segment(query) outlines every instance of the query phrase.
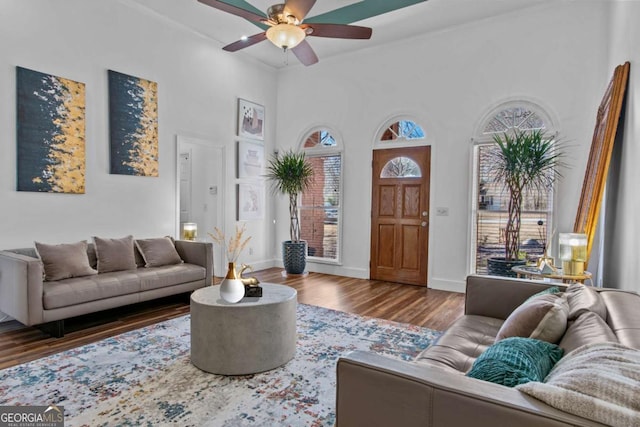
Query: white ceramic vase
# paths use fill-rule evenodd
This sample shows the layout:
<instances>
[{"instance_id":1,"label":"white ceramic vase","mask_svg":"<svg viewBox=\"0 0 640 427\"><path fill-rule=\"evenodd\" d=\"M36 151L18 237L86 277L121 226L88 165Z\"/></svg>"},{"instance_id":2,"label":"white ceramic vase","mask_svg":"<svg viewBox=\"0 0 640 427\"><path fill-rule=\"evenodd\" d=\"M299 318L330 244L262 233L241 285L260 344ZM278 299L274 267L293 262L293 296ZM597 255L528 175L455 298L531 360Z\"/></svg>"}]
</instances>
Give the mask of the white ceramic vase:
<instances>
[{"instance_id":1,"label":"white ceramic vase","mask_svg":"<svg viewBox=\"0 0 640 427\"><path fill-rule=\"evenodd\" d=\"M240 278L237 276L235 268L235 263L231 262L230 261L228 273L221 283L220 290L220 294L222 299L230 303L236 303L240 301L244 297L245 289L244 285Z\"/></svg>"}]
</instances>

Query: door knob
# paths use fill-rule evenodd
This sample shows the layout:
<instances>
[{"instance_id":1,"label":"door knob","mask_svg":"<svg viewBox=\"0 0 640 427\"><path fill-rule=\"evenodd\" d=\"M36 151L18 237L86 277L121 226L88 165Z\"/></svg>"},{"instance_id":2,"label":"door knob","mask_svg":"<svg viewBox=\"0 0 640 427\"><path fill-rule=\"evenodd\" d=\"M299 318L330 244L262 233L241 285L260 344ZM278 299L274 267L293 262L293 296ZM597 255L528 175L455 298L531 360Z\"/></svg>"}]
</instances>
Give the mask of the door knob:
<instances>
[{"instance_id":1,"label":"door knob","mask_svg":"<svg viewBox=\"0 0 640 427\"><path fill-rule=\"evenodd\" d=\"M423 211L422 214L423 217L427 217L428 215L428 211Z\"/></svg>"},{"instance_id":2,"label":"door knob","mask_svg":"<svg viewBox=\"0 0 640 427\"><path fill-rule=\"evenodd\" d=\"M427 222L426 221L422 221L421 224L422 227L426 227L427 226Z\"/></svg>"}]
</instances>

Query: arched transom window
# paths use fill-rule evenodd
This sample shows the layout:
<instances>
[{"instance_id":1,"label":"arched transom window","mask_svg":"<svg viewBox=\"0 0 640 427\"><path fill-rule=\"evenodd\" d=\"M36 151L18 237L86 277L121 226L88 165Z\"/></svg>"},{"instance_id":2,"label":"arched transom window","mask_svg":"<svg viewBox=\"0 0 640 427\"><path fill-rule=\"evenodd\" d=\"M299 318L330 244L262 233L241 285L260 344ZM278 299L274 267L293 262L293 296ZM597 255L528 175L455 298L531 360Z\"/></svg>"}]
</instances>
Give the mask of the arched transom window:
<instances>
[{"instance_id":1,"label":"arched transom window","mask_svg":"<svg viewBox=\"0 0 640 427\"><path fill-rule=\"evenodd\" d=\"M473 233L471 249L472 273L487 274L487 260L492 257L504 256L504 234L507 218L509 194L503 183L495 182L490 173L490 164L494 151L498 149L493 139L495 134L540 130L553 135L552 123L547 114L538 106L525 101L520 102L516 101L505 104L497 109L484 120L474 138L474 161L472 213L471 217ZM520 239L521 256L534 260L542 254L550 236L553 207L553 189L525 193L521 218Z\"/></svg>"},{"instance_id":2,"label":"arched transom window","mask_svg":"<svg viewBox=\"0 0 640 427\"><path fill-rule=\"evenodd\" d=\"M306 134L301 142L302 147L308 160L314 169L314 181L311 187L301 195L300 208L301 238L307 241L308 251L308 257L313 261L336 263L340 262L341 223L342 213L341 205L342 195L342 148L335 132L323 127L314 129Z\"/></svg>"},{"instance_id":3,"label":"arched transom window","mask_svg":"<svg viewBox=\"0 0 640 427\"><path fill-rule=\"evenodd\" d=\"M392 122L384 131L380 139L382 141L410 140L425 139L425 134L422 128L414 122L410 120L398 120Z\"/></svg>"}]
</instances>

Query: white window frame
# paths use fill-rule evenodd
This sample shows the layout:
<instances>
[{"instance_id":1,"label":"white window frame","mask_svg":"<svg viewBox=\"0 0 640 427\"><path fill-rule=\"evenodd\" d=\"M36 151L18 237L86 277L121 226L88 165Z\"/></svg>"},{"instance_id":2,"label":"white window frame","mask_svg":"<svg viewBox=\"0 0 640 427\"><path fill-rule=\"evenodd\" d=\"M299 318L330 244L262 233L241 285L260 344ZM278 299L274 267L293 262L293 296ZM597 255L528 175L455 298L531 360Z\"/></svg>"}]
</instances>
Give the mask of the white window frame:
<instances>
[{"instance_id":1,"label":"white window frame","mask_svg":"<svg viewBox=\"0 0 640 427\"><path fill-rule=\"evenodd\" d=\"M303 133L300 139L299 149L304 152L307 158L326 156L339 155L341 159L340 164L340 172L339 203L337 215L337 245L336 247L337 255L335 259L327 258L323 257L307 256L307 261L318 263L336 265L342 265L343 229L344 172L344 150L342 138L336 130L330 126L326 125L318 125L309 129ZM314 133L320 131L326 131L332 136L336 143L334 147L328 147L319 145L312 148L305 148L304 146L307 139ZM302 206L299 200L298 206Z\"/></svg>"},{"instance_id":2,"label":"white window frame","mask_svg":"<svg viewBox=\"0 0 640 427\"><path fill-rule=\"evenodd\" d=\"M468 272L471 274L476 274L476 264L478 243L476 239L477 235L478 197L477 191L478 185L478 148L483 145L487 145L494 144L493 134L484 134L484 130L491 120L499 113L504 110L516 107L523 107L535 113L541 118L545 125L544 131L550 135L558 135L558 128L557 123L548 112L549 108L543 108L538 102L525 99L514 99L499 103L488 111L478 123L478 125L474 131L474 135L471 139L472 148L471 153L471 179L469 192L469 196L471 200L471 205L469 221L469 234L468 239L469 245ZM551 247L552 243L550 239L552 236L553 225L556 221L557 193L555 183L552 189L551 212L548 223L546 224L547 242L547 247Z\"/></svg>"}]
</instances>

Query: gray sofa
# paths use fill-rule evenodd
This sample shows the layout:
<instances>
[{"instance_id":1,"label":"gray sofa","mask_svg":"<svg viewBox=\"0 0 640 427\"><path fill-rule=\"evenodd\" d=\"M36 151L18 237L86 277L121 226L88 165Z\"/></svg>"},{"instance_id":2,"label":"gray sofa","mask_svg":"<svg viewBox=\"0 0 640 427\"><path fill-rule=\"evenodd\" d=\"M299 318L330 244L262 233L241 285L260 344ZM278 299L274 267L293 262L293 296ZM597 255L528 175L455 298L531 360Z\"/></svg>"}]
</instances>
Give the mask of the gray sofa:
<instances>
[{"instance_id":1,"label":"gray sofa","mask_svg":"<svg viewBox=\"0 0 640 427\"><path fill-rule=\"evenodd\" d=\"M212 283L213 271L213 251L211 243L207 243L178 240L174 242L176 251L184 262L179 264L145 267L144 262L136 251L136 268L122 271L115 271L53 281L44 281L43 266L34 248L7 250L0 251L0 310L27 326L36 325L55 336L62 336L64 332L64 319L167 296L189 292ZM88 244L87 254L90 263L94 269L97 263L94 245Z\"/></svg>"},{"instance_id":2,"label":"gray sofa","mask_svg":"<svg viewBox=\"0 0 640 427\"><path fill-rule=\"evenodd\" d=\"M547 283L483 276L471 276L467 278L465 314L448 329L435 344L425 350L412 362L400 361L367 352L357 351L339 359L337 366L337 426L439 426L445 427L468 426L482 427L507 426L602 426L598 422L557 409L516 389L466 376L477 357L492 345L505 319L529 297L551 286ZM570 360L576 352L569 352L584 344L598 345L615 341L632 349L640 349L640 295L619 290L586 288L579 292L596 290L591 296L599 296L598 305L587 301L588 308L576 313L577 316L596 317L602 326L600 330L585 326L577 320L570 321L559 343L560 348L567 347L563 359ZM590 309L599 314L584 313Z\"/></svg>"}]
</instances>

